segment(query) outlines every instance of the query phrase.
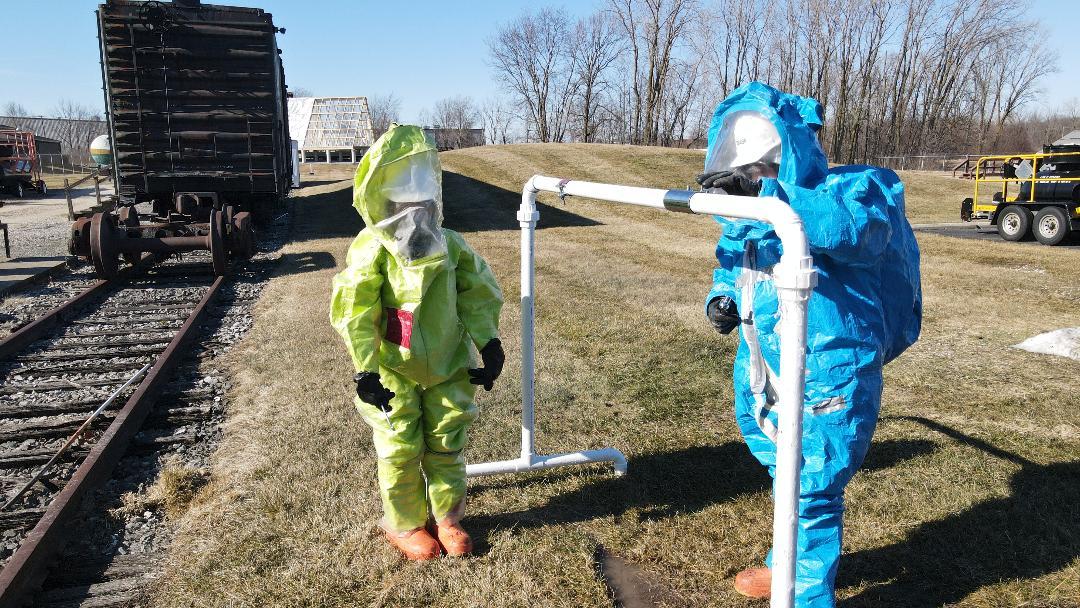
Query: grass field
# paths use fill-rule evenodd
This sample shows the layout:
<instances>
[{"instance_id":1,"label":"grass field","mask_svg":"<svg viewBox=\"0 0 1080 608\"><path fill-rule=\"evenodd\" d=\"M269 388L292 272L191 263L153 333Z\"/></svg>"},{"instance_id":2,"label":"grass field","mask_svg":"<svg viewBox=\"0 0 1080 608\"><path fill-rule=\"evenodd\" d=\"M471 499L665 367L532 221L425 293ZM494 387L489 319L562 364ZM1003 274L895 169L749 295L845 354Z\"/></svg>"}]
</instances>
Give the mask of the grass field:
<instances>
[{"instance_id":1,"label":"grass field","mask_svg":"<svg viewBox=\"0 0 1080 608\"><path fill-rule=\"evenodd\" d=\"M572 199L544 198L538 235L538 449L546 453L612 445L628 453L630 474L618 479L599 466L472 481L467 525L479 542L475 558L407 564L386 545L374 524L379 513L371 435L351 406L351 365L326 319L330 280L360 224L350 205L350 183L325 182L299 192L294 241L286 247L278 275L261 296L253 329L230 355L232 383L228 421L209 484L179 518L168 570L156 589L160 606L612 606L609 577L628 606L763 606L740 598L730 587L735 571L758 564L769 546L771 509L767 476L743 445L733 419L730 370L737 339L718 336L701 315L718 227L709 219ZM1076 606L1080 587L1080 363L1009 348L1032 334L1077 324L1080 270L1076 251L922 235L925 318L923 339L887 369L882 418L865 466L849 486L844 555L837 586L844 606ZM667 188L689 184L703 161L698 152L614 146L515 144L444 153L447 225L460 231L491 263L507 297L502 323L509 362L494 391L478 395L483 414L471 432L470 461L510 458L518 451L518 244L515 214L521 184L534 173ZM953 220L959 186L950 179L908 175L912 221Z\"/></svg>"}]
</instances>

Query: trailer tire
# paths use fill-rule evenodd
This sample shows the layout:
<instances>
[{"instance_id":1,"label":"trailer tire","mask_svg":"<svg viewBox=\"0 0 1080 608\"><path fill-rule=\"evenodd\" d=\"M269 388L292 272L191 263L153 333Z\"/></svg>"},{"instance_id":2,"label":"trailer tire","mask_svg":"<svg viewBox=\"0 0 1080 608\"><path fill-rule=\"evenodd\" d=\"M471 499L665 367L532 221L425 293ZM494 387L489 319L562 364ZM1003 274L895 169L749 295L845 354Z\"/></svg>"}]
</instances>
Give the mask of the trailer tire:
<instances>
[{"instance_id":1,"label":"trailer tire","mask_svg":"<svg viewBox=\"0 0 1080 608\"><path fill-rule=\"evenodd\" d=\"M1020 241L1026 238L1031 232L1032 220L1033 222L1032 212L1027 208L1016 205L1010 205L1001 210L996 219L997 228L998 232L1002 239L1013 242Z\"/></svg>"},{"instance_id":2,"label":"trailer tire","mask_svg":"<svg viewBox=\"0 0 1080 608\"><path fill-rule=\"evenodd\" d=\"M23 182L17 181L14 186L13 191L15 197L20 199L24 198L25 192L25 188Z\"/></svg>"},{"instance_id":3,"label":"trailer tire","mask_svg":"<svg viewBox=\"0 0 1080 608\"><path fill-rule=\"evenodd\" d=\"M1060 243L1068 236L1070 229L1070 224L1068 216L1062 208L1055 206L1047 206L1039 211L1034 220L1033 232L1036 240L1045 245L1056 245Z\"/></svg>"}]
</instances>

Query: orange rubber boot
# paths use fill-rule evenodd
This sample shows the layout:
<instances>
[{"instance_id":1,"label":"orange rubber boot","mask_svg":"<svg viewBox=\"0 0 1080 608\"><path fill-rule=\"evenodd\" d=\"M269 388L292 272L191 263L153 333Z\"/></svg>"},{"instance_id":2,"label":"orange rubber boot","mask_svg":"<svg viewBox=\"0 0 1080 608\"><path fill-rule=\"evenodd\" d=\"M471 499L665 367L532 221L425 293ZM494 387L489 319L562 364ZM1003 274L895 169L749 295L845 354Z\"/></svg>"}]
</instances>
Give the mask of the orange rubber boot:
<instances>
[{"instance_id":1,"label":"orange rubber boot","mask_svg":"<svg viewBox=\"0 0 1080 608\"><path fill-rule=\"evenodd\" d=\"M473 549L473 544L470 536L458 523L448 522L438 523L435 531L439 543L448 556L457 557L471 554Z\"/></svg>"},{"instance_id":2,"label":"orange rubber boot","mask_svg":"<svg viewBox=\"0 0 1080 608\"><path fill-rule=\"evenodd\" d=\"M412 561L423 561L438 558L441 554L439 544L425 528L420 528L402 535L386 532L386 536L390 544L402 552L406 558Z\"/></svg>"},{"instance_id":3,"label":"orange rubber boot","mask_svg":"<svg viewBox=\"0 0 1080 608\"><path fill-rule=\"evenodd\" d=\"M771 572L769 568L754 568L741 571L736 575L734 584L735 590L740 594L752 598L769 598L771 594Z\"/></svg>"}]
</instances>

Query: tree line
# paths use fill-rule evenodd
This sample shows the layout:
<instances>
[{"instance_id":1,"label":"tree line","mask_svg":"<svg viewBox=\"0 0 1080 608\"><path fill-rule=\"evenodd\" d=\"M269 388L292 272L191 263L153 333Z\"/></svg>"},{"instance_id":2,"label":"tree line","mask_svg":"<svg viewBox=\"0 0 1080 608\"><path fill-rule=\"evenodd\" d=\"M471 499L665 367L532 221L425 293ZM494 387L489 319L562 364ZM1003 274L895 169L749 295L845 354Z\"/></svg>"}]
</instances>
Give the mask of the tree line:
<instances>
[{"instance_id":1,"label":"tree line","mask_svg":"<svg viewBox=\"0 0 1080 608\"><path fill-rule=\"evenodd\" d=\"M488 41L488 63L508 97L476 105L466 98L466 114L487 130L489 143L513 140L549 142L576 141L702 147L713 109L733 89L755 79L820 100L827 113L820 141L834 162L862 162L889 155L1013 151L1039 145L1049 122L1079 123L1074 107L1067 116L1036 116L1029 110L1040 97L1039 84L1056 72L1058 56L1045 42L1040 24L1025 18L1026 4L982 0L608 0L595 14L573 20L564 9L548 7L525 13L500 27Z\"/></svg>"}]
</instances>

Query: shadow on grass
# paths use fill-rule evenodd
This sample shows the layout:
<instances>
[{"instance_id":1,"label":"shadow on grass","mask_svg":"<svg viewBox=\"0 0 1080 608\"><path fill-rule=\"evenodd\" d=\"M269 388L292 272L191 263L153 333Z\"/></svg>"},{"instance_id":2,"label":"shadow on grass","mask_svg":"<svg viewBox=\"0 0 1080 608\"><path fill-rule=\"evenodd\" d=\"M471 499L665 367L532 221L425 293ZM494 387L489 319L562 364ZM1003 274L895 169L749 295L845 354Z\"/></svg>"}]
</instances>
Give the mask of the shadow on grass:
<instances>
[{"instance_id":1,"label":"shadow on grass","mask_svg":"<svg viewBox=\"0 0 1080 608\"><path fill-rule=\"evenodd\" d=\"M445 226L462 233L496 230L520 230L516 215L521 201L521 193L512 191L450 171L443 171L443 181ZM538 203L539 216L538 229L557 227L580 227L601 225L598 221L549 205Z\"/></svg>"},{"instance_id":2,"label":"shadow on grass","mask_svg":"<svg viewBox=\"0 0 1080 608\"><path fill-rule=\"evenodd\" d=\"M460 174L443 171L444 202L444 226L462 233L496 230L519 230L516 214L520 203L520 192L513 192ZM359 214L352 208L352 188L346 188L297 198L294 213L305 218L297 223L292 235L293 241L355 236L364 226ZM548 205L538 203L540 214L538 229L557 227L579 227L601 225L597 221Z\"/></svg>"},{"instance_id":3,"label":"shadow on grass","mask_svg":"<svg viewBox=\"0 0 1080 608\"><path fill-rule=\"evenodd\" d=\"M637 520L657 520L681 514L698 512L712 505L744 494L765 491L770 487L770 479L765 469L751 455L743 442L730 442L716 446L693 447L672 452L655 453L631 458L628 464L628 474L623 477L606 477L572 492L553 496L546 505L525 511L469 517L470 529L475 529L479 538L486 538L491 531L500 528L529 527L585 521L608 516L624 517L632 510ZM927 440L888 440L874 443L863 467L867 470L887 469L902 462L935 451L935 444ZM519 487L552 482L551 474L513 481ZM475 494L500 485L496 483L476 488Z\"/></svg>"},{"instance_id":4,"label":"shadow on grass","mask_svg":"<svg viewBox=\"0 0 1080 608\"><path fill-rule=\"evenodd\" d=\"M350 187L306 196L296 197L294 211L297 217L292 219L293 225L290 239L294 242L328 238L341 238L355 236L364 226L359 214L352 208L352 192Z\"/></svg>"},{"instance_id":5,"label":"shadow on grass","mask_svg":"<svg viewBox=\"0 0 1080 608\"><path fill-rule=\"evenodd\" d=\"M300 274L334 268L336 267L336 259L331 253L320 251L310 251L301 253L287 253L282 255L280 268L278 275Z\"/></svg>"},{"instance_id":6,"label":"shadow on grass","mask_svg":"<svg viewBox=\"0 0 1080 608\"><path fill-rule=\"evenodd\" d=\"M958 602L983 587L1017 579L1032 579L1052 573L1068 566L1080 556L1080 460L1040 465L936 422L916 417L894 417L919 423L994 457L1004 459L1022 466L1011 478L1009 496L985 501L969 509L938 520L925 523L910 533L904 541L887 547L859 552L845 557L840 569L838 586L869 584L869 588L845 602L843 606L936 606Z\"/></svg>"},{"instance_id":7,"label":"shadow on grass","mask_svg":"<svg viewBox=\"0 0 1080 608\"><path fill-rule=\"evenodd\" d=\"M339 183L343 181L347 181L351 182L352 178L341 178L337 179L329 178L322 178L304 179L303 174L301 177L301 188L315 187L325 185Z\"/></svg>"}]
</instances>

